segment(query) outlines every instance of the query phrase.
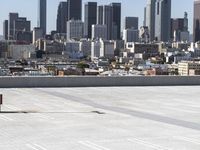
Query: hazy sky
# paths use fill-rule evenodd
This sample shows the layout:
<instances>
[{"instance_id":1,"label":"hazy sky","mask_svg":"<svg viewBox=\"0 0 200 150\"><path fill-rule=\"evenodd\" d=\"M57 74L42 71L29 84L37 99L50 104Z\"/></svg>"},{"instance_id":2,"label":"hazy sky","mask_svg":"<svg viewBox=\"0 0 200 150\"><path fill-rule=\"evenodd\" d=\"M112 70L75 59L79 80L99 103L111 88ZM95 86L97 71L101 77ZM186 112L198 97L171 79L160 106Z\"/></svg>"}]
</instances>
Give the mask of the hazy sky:
<instances>
[{"instance_id":1,"label":"hazy sky","mask_svg":"<svg viewBox=\"0 0 200 150\"><path fill-rule=\"evenodd\" d=\"M38 0L1 0L0 7L0 34L2 34L3 30L3 21L9 18L8 17L9 12L18 12L20 16L25 17L27 17L30 21L31 19L32 28L37 26L37 12ZM121 2L122 4L122 19L124 19L124 16L138 16L140 20L140 25L142 25L142 23L144 16L144 8L146 4L146 0L83 0L83 4L84 3L88 1L96 1L100 4L108 4L111 2ZM189 23L190 31L192 31L193 17L193 0L172 0L172 17L174 18L183 17L184 13L184 11L187 11L189 15ZM60 1L66 1L64 0L47 0L48 5L47 12L48 10L47 16L48 20L47 27L48 32L56 29L56 22L57 8Z\"/></svg>"}]
</instances>

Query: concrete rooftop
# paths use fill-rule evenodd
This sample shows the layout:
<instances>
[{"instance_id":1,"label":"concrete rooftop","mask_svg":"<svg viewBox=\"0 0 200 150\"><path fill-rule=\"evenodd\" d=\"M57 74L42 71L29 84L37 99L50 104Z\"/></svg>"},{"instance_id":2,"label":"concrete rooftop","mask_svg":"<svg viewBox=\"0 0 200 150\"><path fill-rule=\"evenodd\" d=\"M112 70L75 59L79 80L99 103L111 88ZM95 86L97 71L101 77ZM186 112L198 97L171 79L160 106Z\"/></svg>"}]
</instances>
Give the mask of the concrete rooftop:
<instances>
[{"instance_id":1,"label":"concrete rooftop","mask_svg":"<svg viewBox=\"0 0 200 150\"><path fill-rule=\"evenodd\" d=\"M31 88L27 89L0 89L0 93L4 93L4 104L2 108L4 112L0 114L0 150L200 150L200 87L190 86L192 87L118 87L84 88L63 88L35 89Z\"/></svg>"}]
</instances>

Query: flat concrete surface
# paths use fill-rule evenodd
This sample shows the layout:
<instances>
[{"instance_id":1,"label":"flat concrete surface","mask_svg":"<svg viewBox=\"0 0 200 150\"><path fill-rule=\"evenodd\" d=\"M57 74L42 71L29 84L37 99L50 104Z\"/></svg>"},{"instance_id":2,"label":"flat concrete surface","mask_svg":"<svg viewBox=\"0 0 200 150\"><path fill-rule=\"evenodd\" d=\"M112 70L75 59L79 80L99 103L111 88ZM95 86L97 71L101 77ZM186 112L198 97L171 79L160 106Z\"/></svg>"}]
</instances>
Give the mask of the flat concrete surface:
<instances>
[{"instance_id":1,"label":"flat concrete surface","mask_svg":"<svg viewBox=\"0 0 200 150\"><path fill-rule=\"evenodd\" d=\"M4 94L4 104L2 108L3 113L0 114L0 150L200 150L200 86L192 86L190 87L118 87L84 88L55 88L35 89L31 88L27 89L0 89L0 93Z\"/></svg>"}]
</instances>

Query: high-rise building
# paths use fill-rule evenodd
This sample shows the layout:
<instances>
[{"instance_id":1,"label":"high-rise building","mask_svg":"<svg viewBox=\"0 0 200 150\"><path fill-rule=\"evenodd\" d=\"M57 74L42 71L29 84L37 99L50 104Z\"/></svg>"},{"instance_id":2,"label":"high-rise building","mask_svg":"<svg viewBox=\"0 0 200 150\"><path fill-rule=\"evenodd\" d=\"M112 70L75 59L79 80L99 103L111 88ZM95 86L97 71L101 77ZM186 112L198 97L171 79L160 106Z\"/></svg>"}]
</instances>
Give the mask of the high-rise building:
<instances>
[{"instance_id":1,"label":"high-rise building","mask_svg":"<svg viewBox=\"0 0 200 150\"><path fill-rule=\"evenodd\" d=\"M171 0L158 0L156 1L155 24L155 36L158 41L168 42L170 39L170 32L171 16Z\"/></svg>"},{"instance_id":2,"label":"high-rise building","mask_svg":"<svg viewBox=\"0 0 200 150\"><path fill-rule=\"evenodd\" d=\"M95 25L97 22L97 2L87 2L85 5L85 9L84 22L85 24L84 29L84 33L87 38L91 38L92 30L92 25Z\"/></svg>"},{"instance_id":3,"label":"high-rise building","mask_svg":"<svg viewBox=\"0 0 200 150\"><path fill-rule=\"evenodd\" d=\"M139 30L137 29L131 28L127 28L129 29L124 29L123 34L123 39L125 43L130 42L138 42L139 40Z\"/></svg>"},{"instance_id":4,"label":"high-rise building","mask_svg":"<svg viewBox=\"0 0 200 150\"><path fill-rule=\"evenodd\" d=\"M104 40L107 40L107 26L105 25L92 25L92 39L100 39L100 38Z\"/></svg>"},{"instance_id":5,"label":"high-rise building","mask_svg":"<svg viewBox=\"0 0 200 150\"><path fill-rule=\"evenodd\" d=\"M29 21L24 17L19 17L18 13L9 13L8 28L8 37L7 39L11 40L15 40L22 41L30 43L32 42L32 33L30 32L31 22ZM5 24L5 36L6 34L6 29L7 31L6 26L6 21Z\"/></svg>"},{"instance_id":6,"label":"high-rise building","mask_svg":"<svg viewBox=\"0 0 200 150\"><path fill-rule=\"evenodd\" d=\"M18 31L23 31L26 32L24 31L30 32L31 24L31 22L27 20L28 19L24 17L20 17L15 20L14 21L14 35L16 35Z\"/></svg>"},{"instance_id":7,"label":"high-rise building","mask_svg":"<svg viewBox=\"0 0 200 150\"><path fill-rule=\"evenodd\" d=\"M43 35L46 35L46 31L47 21L47 13L46 15L47 8L46 10L47 6L46 0L39 0L38 13L38 27L42 29L43 31Z\"/></svg>"},{"instance_id":8,"label":"high-rise building","mask_svg":"<svg viewBox=\"0 0 200 150\"><path fill-rule=\"evenodd\" d=\"M100 57L100 53L101 43L98 39L97 41L92 41L91 46L91 60L93 61L98 58Z\"/></svg>"},{"instance_id":9,"label":"high-rise building","mask_svg":"<svg viewBox=\"0 0 200 150\"><path fill-rule=\"evenodd\" d=\"M30 32L24 31L26 32L20 31L16 34L16 40L27 44L31 44L32 42L32 33Z\"/></svg>"},{"instance_id":10,"label":"high-rise building","mask_svg":"<svg viewBox=\"0 0 200 150\"><path fill-rule=\"evenodd\" d=\"M84 32L84 23L80 20L71 20L67 21L67 38L68 40L73 39L79 39L83 38Z\"/></svg>"},{"instance_id":11,"label":"high-rise building","mask_svg":"<svg viewBox=\"0 0 200 150\"><path fill-rule=\"evenodd\" d=\"M171 21L171 39L173 39L175 41L188 41L189 39L188 23L188 16L186 11L184 14L184 18L174 18L176 19L172 18Z\"/></svg>"},{"instance_id":12,"label":"high-rise building","mask_svg":"<svg viewBox=\"0 0 200 150\"><path fill-rule=\"evenodd\" d=\"M20 17L15 20L14 21L13 26L14 24L13 28L14 26L13 30L14 28L13 32L14 40L23 41L30 43L32 43L32 33L30 32L31 28L31 22L27 20L28 19L24 17Z\"/></svg>"},{"instance_id":13,"label":"high-rise building","mask_svg":"<svg viewBox=\"0 0 200 150\"><path fill-rule=\"evenodd\" d=\"M133 29L133 28L137 30L138 30L138 24L139 20L138 17L125 17L125 29Z\"/></svg>"},{"instance_id":14,"label":"high-rise building","mask_svg":"<svg viewBox=\"0 0 200 150\"><path fill-rule=\"evenodd\" d=\"M183 31L184 29L184 18L171 18L171 27L172 31L171 31L173 35L173 31L175 30L179 30Z\"/></svg>"},{"instance_id":15,"label":"high-rise building","mask_svg":"<svg viewBox=\"0 0 200 150\"><path fill-rule=\"evenodd\" d=\"M97 24L102 25L103 23L103 10L104 6L102 5L100 6L98 6L97 9Z\"/></svg>"},{"instance_id":16,"label":"high-rise building","mask_svg":"<svg viewBox=\"0 0 200 150\"><path fill-rule=\"evenodd\" d=\"M8 40L8 20L5 20L3 24L3 36L5 40Z\"/></svg>"},{"instance_id":17,"label":"high-rise building","mask_svg":"<svg viewBox=\"0 0 200 150\"><path fill-rule=\"evenodd\" d=\"M9 40L13 40L14 38L14 20L15 20L19 17L18 13L9 13L8 27L8 38Z\"/></svg>"},{"instance_id":18,"label":"high-rise building","mask_svg":"<svg viewBox=\"0 0 200 150\"><path fill-rule=\"evenodd\" d=\"M71 19L77 20L81 20L82 18L82 0L68 0L68 20L73 20Z\"/></svg>"},{"instance_id":19,"label":"high-rise building","mask_svg":"<svg viewBox=\"0 0 200 150\"><path fill-rule=\"evenodd\" d=\"M86 57L91 56L91 40L87 39L81 39L79 44L81 45L79 45L80 49L79 49L81 53L82 51L83 56Z\"/></svg>"},{"instance_id":20,"label":"high-rise building","mask_svg":"<svg viewBox=\"0 0 200 150\"><path fill-rule=\"evenodd\" d=\"M101 46L100 49L100 57L111 58L115 57L114 56L114 42L112 41L108 41L100 39Z\"/></svg>"},{"instance_id":21,"label":"high-rise building","mask_svg":"<svg viewBox=\"0 0 200 150\"><path fill-rule=\"evenodd\" d=\"M104 5L103 10L103 24L107 26L107 39L110 40L112 39L112 32L113 30L112 29L113 25L112 21L113 15L112 6L110 5Z\"/></svg>"},{"instance_id":22,"label":"high-rise building","mask_svg":"<svg viewBox=\"0 0 200 150\"><path fill-rule=\"evenodd\" d=\"M146 15L147 7L144 7L144 15L143 26L146 26Z\"/></svg>"},{"instance_id":23,"label":"high-rise building","mask_svg":"<svg viewBox=\"0 0 200 150\"><path fill-rule=\"evenodd\" d=\"M43 38L43 32L41 28L37 28L37 27L33 29L33 35L32 40L32 44L35 44L37 40Z\"/></svg>"},{"instance_id":24,"label":"high-rise building","mask_svg":"<svg viewBox=\"0 0 200 150\"><path fill-rule=\"evenodd\" d=\"M107 27L107 39L110 40L117 40L121 39L121 3L112 3L109 5L98 6L97 11L97 24L100 25L106 25Z\"/></svg>"},{"instance_id":25,"label":"high-rise building","mask_svg":"<svg viewBox=\"0 0 200 150\"><path fill-rule=\"evenodd\" d=\"M141 26L139 32L139 36L140 42L145 43L149 43L149 30L147 26Z\"/></svg>"},{"instance_id":26,"label":"high-rise building","mask_svg":"<svg viewBox=\"0 0 200 150\"><path fill-rule=\"evenodd\" d=\"M59 7L58 5L57 20L57 32L60 33L66 33L66 23L68 20L68 2L60 2Z\"/></svg>"},{"instance_id":27,"label":"high-rise building","mask_svg":"<svg viewBox=\"0 0 200 150\"><path fill-rule=\"evenodd\" d=\"M147 27L148 27L150 35L150 41L153 41L155 38L155 12L156 0L147 0L146 13L146 20L145 22Z\"/></svg>"},{"instance_id":28,"label":"high-rise building","mask_svg":"<svg viewBox=\"0 0 200 150\"><path fill-rule=\"evenodd\" d=\"M115 40L120 40L121 38L121 3L111 3L112 9L112 30L113 28L112 35L112 39Z\"/></svg>"},{"instance_id":29,"label":"high-rise building","mask_svg":"<svg viewBox=\"0 0 200 150\"><path fill-rule=\"evenodd\" d=\"M183 31L184 27L184 18L172 18L171 21L171 30L170 34L171 32L170 36L172 40L174 37L174 33L176 32L177 33Z\"/></svg>"},{"instance_id":30,"label":"high-rise building","mask_svg":"<svg viewBox=\"0 0 200 150\"><path fill-rule=\"evenodd\" d=\"M200 0L195 0L194 3L194 15L193 30L194 30L193 33L193 41L195 42L200 41Z\"/></svg>"},{"instance_id":31,"label":"high-rise building","mask_svg":"<svg viewBox=\"0 0 200 150\"><path fill-rule=\"evenodd\" d=\"M184 12L184 29L182 30L187 31L188 31L188 13L186 12Z\"/></svg>"}]
</instances>

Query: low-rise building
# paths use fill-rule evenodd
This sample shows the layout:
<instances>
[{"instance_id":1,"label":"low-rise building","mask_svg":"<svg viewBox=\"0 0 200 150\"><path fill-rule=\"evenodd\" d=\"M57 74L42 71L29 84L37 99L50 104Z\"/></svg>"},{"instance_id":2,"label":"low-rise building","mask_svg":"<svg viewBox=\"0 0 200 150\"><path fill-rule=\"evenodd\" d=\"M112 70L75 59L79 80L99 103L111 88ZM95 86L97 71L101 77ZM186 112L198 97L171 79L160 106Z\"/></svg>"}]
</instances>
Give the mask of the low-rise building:
<instances>
[{"instance_id":1,"label":"low-rise building","mask_svg":"<svg viewBox=\"0 0 200 150\"><path fill-rule=\"evenodd\" d=\"M16 45L12 44L14 45L9 45L8 50L8 57L14 59L27 59L31 58L31 54L34 53L35 53L35 46L33 45L18 45L14 44Z\"/></svg>"},{"instance_id":2,"label":"low-rise building","mask_svg":"<svg viewBox=\"0 0 200 150\"><path fill-rule=\"evenodd\" d=\"M198 41L197 43L193 44L195 43L191 43L189 49L188 47L188 51L193 52L193 57L195 58L200 57L200 44Z\"/></svg>"},{"instance_id":3,"label":"low-rise building","mask_svg":"<svg viewBox=\"0 0 200 150\"><path fill-rule=\"evenodd\" d=\"M152 76L159 75L168 75L169 74L167 70L163 70L162 68L152 68L147 70L146 69L145 74L148 75Z\"/></svg>"},{"instance_id":4,"label":"low-rise building","mask_svg":"<svg viewBox=\"0 0 200 150\"><path fill-rule=\"evenodd\" d=\"M172 48L175 48L181 50L188 50L189 44L186 42L176 42L172 43Z\"/></svg>"},{"instance_id":5,"label":"low-rise building","mask_svg":"<svg viewBox=\"0 0 200 150\"><path fill-rule=\"evenodd\" d=\"M126 43L126 49L129 50L130 53L139 54L137 53L142 54L144 54L147 58L150 57L154 57L158 55L159 55L158 46L157 44L150 44L140 43L128 42L130 43Z\"/></svg>"},{"instance_id":6,"label":"low-rise building","mask_svg":"<svg viewBox=\"0 0 200 150\"><path fill-rule=\"evenodd\" d=\"M191 76L200 75L200 69L198 70L199 69L193 70L195 69L190 69L189 72L190 77Z\"/></svg>"},{"instance_id":7,"label":"low-rise building","mask_svg":"<svg viewBox=\"0 0 200 150\"><path fill-rule=\"evenodd\" d=\"M191 71L191 74L195 74L195 71L197 71L200 70L200 62L199 61L198 62L195 62L195 61L183 61L178 63L178 73L179 73L179 75L186 76L190 75L190 70L193 70L193 73L192 73L192 71Z\"/></svg>"}]
</instances>

